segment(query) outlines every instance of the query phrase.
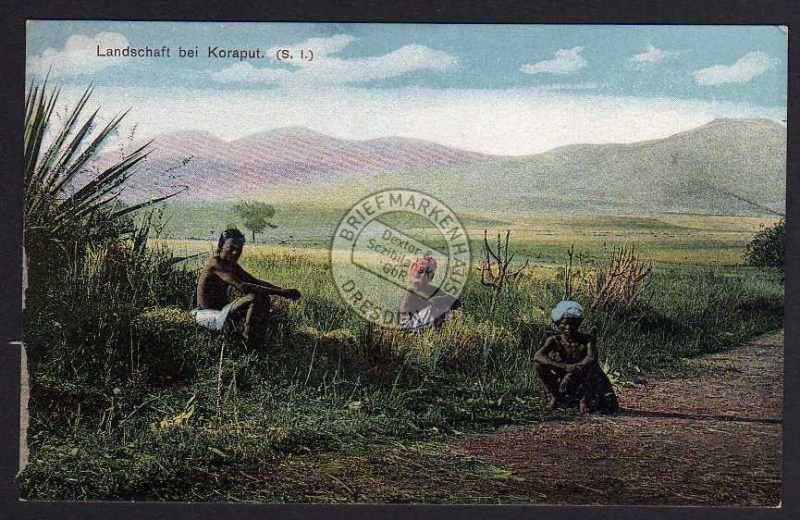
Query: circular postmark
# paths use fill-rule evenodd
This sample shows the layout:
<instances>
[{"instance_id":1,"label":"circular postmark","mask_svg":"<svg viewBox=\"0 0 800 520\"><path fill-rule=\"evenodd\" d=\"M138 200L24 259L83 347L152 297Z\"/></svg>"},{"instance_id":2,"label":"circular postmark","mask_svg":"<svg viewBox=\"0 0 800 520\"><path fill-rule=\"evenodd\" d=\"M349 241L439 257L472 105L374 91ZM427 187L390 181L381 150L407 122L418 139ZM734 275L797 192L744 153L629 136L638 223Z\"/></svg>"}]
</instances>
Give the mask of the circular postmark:
<instances>
[{"instance_id":1,"label":"circular postmark","mask_svg":"<svg viewBox=\"0 0 800 520\"><path fill-rule=\"evenodd\" d=\"M455 213L441 201L425 193L408 189L387 189L365 197L354 204L340 222L334 234L331 250L331 269L337 290L346 303L362 317L383 327L414 329L423 328L439 321L459 305L458 299L466 283L471 258L468 235Z\"/></svg>"}]
</instances>

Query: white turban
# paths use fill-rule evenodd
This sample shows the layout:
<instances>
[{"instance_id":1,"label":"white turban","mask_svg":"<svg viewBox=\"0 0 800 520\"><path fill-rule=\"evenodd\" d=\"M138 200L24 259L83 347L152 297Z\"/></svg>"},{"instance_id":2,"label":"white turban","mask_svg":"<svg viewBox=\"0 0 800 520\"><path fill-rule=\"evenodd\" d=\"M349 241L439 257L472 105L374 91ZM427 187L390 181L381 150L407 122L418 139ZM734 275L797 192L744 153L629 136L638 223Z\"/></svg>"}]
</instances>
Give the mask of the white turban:
<instances>
[{"instance_id":1,"label":"white turban","mask_svg":"<svg viewBox=\"0 0 800 520\"><path fill-rule=\"evenodd\" d=\"M565 318L571 318L582 319L584 314L584 309L578 302L569 300L563 300L557 304L555 308L551 312L551 318L553 322L557 323Z\"/></svg>"}]
</instances>

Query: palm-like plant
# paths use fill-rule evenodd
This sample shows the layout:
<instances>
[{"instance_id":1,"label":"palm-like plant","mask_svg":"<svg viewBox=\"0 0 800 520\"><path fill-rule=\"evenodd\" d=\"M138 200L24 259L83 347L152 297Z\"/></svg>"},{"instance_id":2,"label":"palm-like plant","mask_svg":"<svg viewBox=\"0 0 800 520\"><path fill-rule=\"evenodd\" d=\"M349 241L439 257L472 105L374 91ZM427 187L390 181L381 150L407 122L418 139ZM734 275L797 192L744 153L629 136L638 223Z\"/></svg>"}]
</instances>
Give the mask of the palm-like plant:
<instances>
[{"instance_id":1,"label":"palm-like plant","mask_svg":"<svg viewBox=\"0 0 800 520\"><path fill-rule=\"evenodd\" d=\"M25 103L24 163L24 202L23 217L26 246L31 246L33 241L52 243L62 243L79 235L88 240L110 233L119 236L120 225L130 220L126 216L143 207L168 199L171 195L128 206L119 203L120 190L135 171L134 167L146 158L151 141L134 150L121 161L108 167L78 189L73 186L79 174L87 172L91 160L100 150L108 138L114 134L127 112L115 116L98 132L94 132L98 114L97 110L87 117L82 117L93 89L88 87L58 129L54 127L54 112L60 93L60 89L48 89L45 81L42 85L30 84Z\"/></svg>"},{"instance_id":2,"label":"palm-like plant","mask_svg":"<svg viewBox=\"0 0 800 520\"><path fill-rule=\"evenodd\" d=\"M147 154L151 141L134 150L120 161L99 169L93 159L119 127L127 112L117 115L103 125L98 124L98 111L87 114L86 107L93 90L90 86L62 118L55 111L59 97L59 89L48 89L45 84L31 84L25 99L23 232L28 279L23 333L29 350L32 378L43 367L62 378L68 374L98 384L131 369L122 353L132 346L130 325L142 305L157 304L173 293L182 293L172 289L186 278L170 268L178 261L167 252L149 250L146 245L152 215L145 215L137 227L132 212L172 197L178 193L129 205L120 202L120 194Z\"/></svg>"}]
</instances>

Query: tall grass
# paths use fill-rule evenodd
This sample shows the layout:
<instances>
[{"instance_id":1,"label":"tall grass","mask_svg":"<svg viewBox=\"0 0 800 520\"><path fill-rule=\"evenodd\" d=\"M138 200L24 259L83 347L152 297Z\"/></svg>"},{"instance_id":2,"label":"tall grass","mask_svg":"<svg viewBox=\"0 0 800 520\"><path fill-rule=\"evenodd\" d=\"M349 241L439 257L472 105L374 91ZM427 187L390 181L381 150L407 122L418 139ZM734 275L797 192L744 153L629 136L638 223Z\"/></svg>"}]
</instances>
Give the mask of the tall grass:
<instances>
[{"instance_id":1,"label":"tall grass","mask_svg":"<svg viewBox=\"0 0 800 520\"><path fill-rule=\"evenodd\" d=\"M80 498L212 500L306 500L291 481L275 476L278 493L265 495L237 473L271 475L298 455L317 462L385 451L387 444L437 440L442 435L538 420L546 398L532 370L531 356L549 334L549 310L563 296L563 273L558 268L529 268L492 303L492 294L473 276L462 295L463 308L439 329L415 333L384 330L365 322L338 297L327 261L300 253L244 254L243 266L260 278L300 289L305 297L295 302L275 300L268 341L248 351L234 338L197 329L188 312L193 305L195 273L169 263L166 251L148 250L144 256L124 242L89 246L80 265L66 258L49 306L26 315L27 339L38 344L32 351L46 354L33 363L32 460L21 481L26 498ZM654 269L651 281L634 306L624 312L590 307L583 328L597 332L602 363L621 381L641 371L670 370L678 358L720 350L783 324L783 289L779 272L749 268L687 268ZM223 479L225 494L204 484L208 478ZM128 482L116 476L121 472L143 474Z\"/></svg>"},{"instance_id":2,"label":"tall grass","mask_svg":"<svg viewBox=\"0 0 800 520\"><path fill-rule=\"evenodd\" d=\"M38 372L52 373L65 382L101 387L135 375L146 364L157 366L162 355L149 359L155 352L141 353L152 345L144 340L148 330L142 313L145 308L179 303L183 308L189 303L195 275L168 265L171 257L166 251L137 251L127 241L104 241L87 245L79 252L75 246L69 250L70 255L64 258L64 265L56 269L47 281L44 298L29 299L24 318L24 335L32 366L46 365Z\"/></svg>"},{"instance_id":3,"label":"tall grass","mask_svg":"<svg viewBox=\"0 0 800 520\"><path fill-rule=\"evenodd\" d=\"M20 479L26 498L81 498L212 500L306 500L288 467L293 457L309 457L307 469L339 457L360 457L419 440L431 442L443 435L538 419L545 397L532 371L531 356L549 334L548 311L562 296L563 276L558 269L531 268L491 306L491 294L473 278L461 298L465 306L439 329L412 334L377 328L364 322L339 299L326 261L295 253L243 256L245 267L261 278L302 290L304 298L296 302L276 301L268 342L248 352L233 338L212 335L195 327L188 313L192 300L163 298L165 294L192 294L193 272L164 271L154 257L124 280L141 280L131 288L111 266L133 261L126 250L102 246L91 251L107 265L91 264L63 279L63 291L86 302L80 312L61 309L62 328L52 327L45 341L59 347L52 357L36 364L30 466ZM782 324L783 292L779 273L749 268L656 269L638 304L622 314L590 307L583 327L597 330L602 363L622 380L639 371L669 370L677 358L719 350ZM269 478L274 494L253 487L239 472ZM82 286L80 279L97 281L94 289ZM133 472L138 476L128 482L117 475ZM207 486L209 478L226 484ZM159 286L172 289L152 293Z\"/></svg>"},{"instance_id":4,"label":"tall grass","mask_svg":"<svg viewBox=\"0 0 800 520\"><path fill-rule=\"evenodd\" d=\"M62 120L54 115L60 91L32 81L25 102L23 231L29 282L23 328L32 368L33 382L48 373L66 383L95 386L119 379L121 371L130 374L135 370L126 353L136 348L132 326L137 310L146 305L159 305L171 298L185 298L185 286L175 290L175 283L181 275L171 267L170 253L165 250L149 250L146 245L150 219L137 230L132 217L135 212L169 197L128 205L119 203L120 192L148 154L148 143L131 151L119 161L91 176L91 161L116 132L125 114L118 114L102 126L97 126L98 111L85 115L92 89L88 88ZM49 366L47 370L37 370L40 365Z\"/></svg>"},{"instance_id":5,"label":"tall grass","mask_svg":"<svg viewBox=\"0 0 800 520\"><path fill-rule=\"evenodd\" d=\"M373 330L343 303L337 295L327 264L302 254L272 254L244 260L247 268L279 284L298 287L307 296L286 308L288 323L324 332L347 330L362 343L369 342L376 351L387 350L403 357L407 374L416 373L417 378L433 377L449 371L475 377L496 376L510 382L518 375L524 381L529 380L531 354L550 333L549 310L562 298L563 282L559 269L541 268L529 269L492 304L492 294L472 278L461 298L465 307L440 329L416 334L393 333ZM675 358L700 354L729 346L753 334L779 327L782 323L783 289L779 273L745 268L723 268L682 267L656 270L635 304L627 309L590 307L584 328L597 330L603 353L615 367L630 373L635 369L656 369Z\"/></svg>"}]
</instances>

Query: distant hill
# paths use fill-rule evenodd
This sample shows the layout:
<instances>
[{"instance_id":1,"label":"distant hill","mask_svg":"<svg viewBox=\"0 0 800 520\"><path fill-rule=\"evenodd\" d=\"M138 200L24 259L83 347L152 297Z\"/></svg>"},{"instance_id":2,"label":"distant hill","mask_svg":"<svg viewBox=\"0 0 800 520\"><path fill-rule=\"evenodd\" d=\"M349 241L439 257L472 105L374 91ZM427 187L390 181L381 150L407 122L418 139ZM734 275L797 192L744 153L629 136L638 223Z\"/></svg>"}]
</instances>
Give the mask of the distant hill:
<instances>
[{"instance_id":1,"label":"distant hill","mask_svg":"<svg viewBox=\"0 0 800 520\"><path fill-rule=\"evenodd\" d=\"M761 206L780 212L785 211L786 173L786 128L776 123L757 120L717 120L698 128L662 139L630 144L584 145L567 146L536 155L441 172L443 181L450 185L462 187L458 196L460 203L480 204L481 210L622 212L631 213L681 212L708 214L747 215L767 213ZM503 196L486 197L501 190ZM487 179L491 179L491 190L486 189Z\"/></svg>"},{"instance_id":2,"label":"distant hill","mask_svg":"<svg viewBox=\"0 0 800 520\"><path fill-rule=\"evenodd\" d=\"M287 182L315 183L374 176L381 174L420 169L435 168L496 160L493 156L451 148L426 141L395 137L359 141L338 139L303 128L287 127L226 142L203 132L190 131L173 133L158 137L152 145L152 151L124 194L124 199L133 200L171 192L174 186L186 185L191 187L176 200L210 200L234 198L256 191L269 189ZM100 158L100 163L108 164L116 156L108 155Z\"/></svg>"},{"instance_id":3,"label":"distant hill","mask_svg":"<svg viewBox=\"0 0 800 520\"><path fill-rule=\"evenodd\" d=\"M170 184L186 184L192 188L179 197L186 202L248 197L289 197L310 202L323 197L344 207L362 195L387 187L414 187L440 197L456 210L495 213L567 212L619 213L627 214L673 212L734 215L765 215L764 207L781 212L785 210L786 172L786 128L768 120L716 120L704 126L661 139L629 144L572 145L525 157L497 157L459 150L424 141L392 137L363 141L335 139L303 128L286 128L225 142L199 132L182 132L159 137L143 171L137 174L137 184L125 194L130 199L167 191ZM186 157L192 157L185 166L174 168Z\"/></svg>"}]
</instances>

